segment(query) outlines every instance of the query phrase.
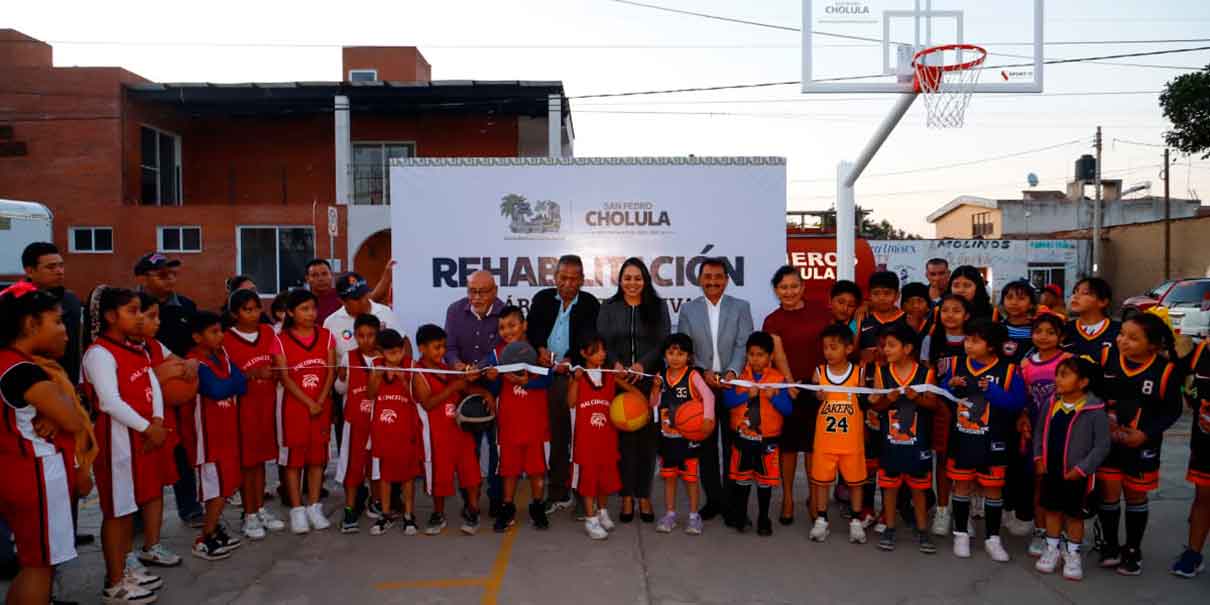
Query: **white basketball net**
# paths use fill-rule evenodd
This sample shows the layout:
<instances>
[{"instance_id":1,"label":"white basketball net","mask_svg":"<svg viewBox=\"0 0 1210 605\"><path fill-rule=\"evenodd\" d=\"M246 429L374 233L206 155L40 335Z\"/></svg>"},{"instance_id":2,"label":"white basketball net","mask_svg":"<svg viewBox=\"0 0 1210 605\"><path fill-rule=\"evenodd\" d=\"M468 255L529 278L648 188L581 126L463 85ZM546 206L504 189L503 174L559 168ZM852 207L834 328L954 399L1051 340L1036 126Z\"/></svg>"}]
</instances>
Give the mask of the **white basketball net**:
<instances>
[{"instance_id":1,"label":"white basketball net","mask_svg":"<svg viewBox=\"0 0 1210 605\"><path fill-rule=\"evenodd\" d=\"M923 96L927 112L926 123L929 128L959 128L963 126L965 113L982 71L982 63L987 54L981 49L944 48L929 51L924 55L918 55L914 65L919 93Z\"/></svg>"}]
</instances>

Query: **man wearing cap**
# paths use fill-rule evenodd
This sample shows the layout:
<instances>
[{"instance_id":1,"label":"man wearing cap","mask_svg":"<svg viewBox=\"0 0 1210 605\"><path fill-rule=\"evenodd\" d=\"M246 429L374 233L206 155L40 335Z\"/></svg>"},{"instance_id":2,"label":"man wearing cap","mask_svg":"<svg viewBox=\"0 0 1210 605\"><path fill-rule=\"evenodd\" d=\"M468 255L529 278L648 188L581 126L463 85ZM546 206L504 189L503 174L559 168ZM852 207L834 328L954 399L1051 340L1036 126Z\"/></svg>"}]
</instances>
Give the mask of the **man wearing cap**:
<instances>
[{"instance_id":1,"label":"man wearing cap","mask_svg":"<svg viewBox=\"0 0 1210 605\"><path fill-rule=\"evenodd\" d=\"M185 358L194 345L190 321L197 312L197 306L193 301L175 291L181 262L158 253L149 253L142 256L135 265L134 272L140 290L159 300L160 325L155 337L161 342L176 356ZM200 522L203 512L197 497L197 489L193 464L189 461L183 444L178 443L174 450L174 457L180 479L173 486L178 515L181 520L189 523Z\"/></svg>"},{"instance_id":2,"label":"man wearing cap","mask_svg":"<svg viewBox=\"0 0 1210 605\"><path fill-rule=\"evenodd\" d=\"M351 272L337 275L333 288L342 305L323 320L323 327L332 334L336 342L339 363L343 365L347 360L347 353L357 347L354 326L357 317L364 314L372 314L379 319L382 330L394 329L405 335L404 340L405 355L411 356L411 346L406 331L401 329L398 321L390 308L371 299L372 290L361 275ZM336 393L333 397L333 427L337 427L336 434L338 446L343 436L339 427L343 426L343 396L348 384L338 380L335 386Z\"/></svg>"}]
</instances>

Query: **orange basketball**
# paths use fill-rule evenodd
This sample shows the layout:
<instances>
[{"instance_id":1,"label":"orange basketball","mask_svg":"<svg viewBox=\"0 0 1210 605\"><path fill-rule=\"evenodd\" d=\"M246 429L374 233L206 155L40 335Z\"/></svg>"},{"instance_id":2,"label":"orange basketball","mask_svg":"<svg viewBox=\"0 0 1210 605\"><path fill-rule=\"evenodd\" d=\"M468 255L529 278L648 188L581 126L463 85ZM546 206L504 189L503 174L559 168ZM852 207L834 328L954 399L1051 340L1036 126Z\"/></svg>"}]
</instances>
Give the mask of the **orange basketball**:
<instances>
[{"instance_id":1,"label":"orange basketball","mask_svg":"<svg viewBox=\"0 0 1210 605\"><path fill-rule=\"evenodd\" d=\"M189 380L181 378L173 378L164 382L161 386L164 402L168 406L177 406L193 402L197 394L199 385L197 379Z\"/></svg>"},{"instance_id":2,"label":"orange basketball","mask_svg":"<svg viewBox=\"0 0 1210 605\"><path fill-rule=\"evenodd\" d=\"M709 436L710 432L706 430L706 422L704 416L704 407L701 401L691 400L678 405L674 418L674 427L682 436L691 441L703 441Z\"/></svg>"},{"instance_id":3,"label":"orange basketball","mask_svg":"<svg viewBox=\"0 0 1210 605\"><path fill-rule=\"evenodd\" d=\"M626 432L633 432L645 426L650 421L650 408L647 399L636 393L624 392L616 396L610 407L610 419L617 429Z\"/></svg>"}]
</instances>

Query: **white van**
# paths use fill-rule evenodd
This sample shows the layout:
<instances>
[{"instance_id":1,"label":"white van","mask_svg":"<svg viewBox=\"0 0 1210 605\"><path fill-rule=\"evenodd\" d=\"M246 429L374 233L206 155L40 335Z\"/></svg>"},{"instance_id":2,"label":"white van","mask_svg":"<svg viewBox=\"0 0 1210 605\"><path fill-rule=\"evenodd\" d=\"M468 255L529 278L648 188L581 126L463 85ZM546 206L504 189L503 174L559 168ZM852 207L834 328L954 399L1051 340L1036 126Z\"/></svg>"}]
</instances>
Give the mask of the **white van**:
<instances>
[{"instance_id":1,"label":"white van","mask_svg":"<svg viewBox=\"0 0 1210 605\"><path fill-rule=\"evenodd\" d=\"M28 244L39 241L53 242L53 213L43 204L32 202L0 199L0 283L14 282L25 274L20 255Z\"/></svg>"}]
</instances>

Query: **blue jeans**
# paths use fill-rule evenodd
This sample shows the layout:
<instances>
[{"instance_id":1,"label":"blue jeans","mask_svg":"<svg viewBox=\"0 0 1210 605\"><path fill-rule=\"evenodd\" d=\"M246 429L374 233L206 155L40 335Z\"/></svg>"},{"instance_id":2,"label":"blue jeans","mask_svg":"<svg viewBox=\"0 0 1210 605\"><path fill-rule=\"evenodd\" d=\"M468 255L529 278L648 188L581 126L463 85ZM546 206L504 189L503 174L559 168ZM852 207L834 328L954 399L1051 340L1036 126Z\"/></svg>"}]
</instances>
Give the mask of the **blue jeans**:
<instances>
[{"instance_id":1,"label":"blue jeans","mask_svg":"<svg viewBox=\"0 0 1210 605\"><path fill-rule=\"evenodd\" d=\"M0 516L0 564L6 564L10 562L15 562L16 555L15 548L11 538L11 530L4 519Z\"/></svg>"},{"instance_id":2,"label":"blue jeans","mask_svg":"<svg viewBox=\"0 0 1210 605\"><path fill-rule=\"evenodd\" d=\"M488 449L489 470L486 477L487 495L491 502L501 502L503 495L503 484L498 472L499 460L499 451L497 445L497 438L495 430L488 430L480 433L476 440L477 454L481 456L482 448L485 442Z\"/></svg>"},{"instance_id":3,"label":"blue jeans","mask_svg":"<svg viewBox=\"0 0 1210 605\"><path fill-rule=\"evenodd\" d=\"M184 521L191 517L199 516L204 512L199 502L194 467L190 464L184 447L178 443L174 450L174 459L180 479L172 486L179 518Z\"/></svg>"}]
</instances>

